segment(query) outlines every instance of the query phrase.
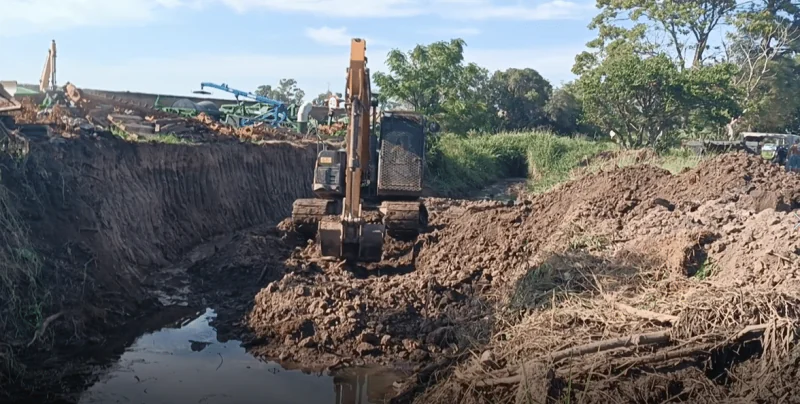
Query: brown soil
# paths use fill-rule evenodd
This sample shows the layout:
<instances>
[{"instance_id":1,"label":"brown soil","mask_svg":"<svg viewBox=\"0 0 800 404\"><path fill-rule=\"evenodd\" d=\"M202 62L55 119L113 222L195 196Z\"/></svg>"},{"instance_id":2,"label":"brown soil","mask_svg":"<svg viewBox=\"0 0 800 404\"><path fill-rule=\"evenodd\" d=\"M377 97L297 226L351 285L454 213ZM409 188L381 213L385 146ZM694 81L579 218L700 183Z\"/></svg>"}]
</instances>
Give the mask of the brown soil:
<instances>
[{"instance_id":1,"label":"brown soil","mask_svg":"<svg viewBox=\"0 0 800 404\"><path fill-rule=\"evenodd\" d=\"M248 320L261 346L255 350L268 356L333 367L343 362L406 361L419 364L459 355L461 351L486 344L504 355L497 360L512 368L521 360L596 338L659 329L650 322L625 319L607 307L609 298L687 319L673 328L683 339L724 332L736 333L745 326L780 319L797 323L793 313L773 308L779 314L757 313L794 296L800 244L792 228L796 221L786 212L800 205L800 179L751 156L731 153L676 176L652 166L637 166L598 173L510 206L500 203L428 199L432 229L412 245L397 245L384 262L367 267L352 267L319 259L314 243L296 250L287 262L289 273L260 292ZM422 400L452 401L453 396L482 401L464 389L486 376L485 368L473 377L463 374L477 364L468 361L450 390L443 385ZM621 387L606 379L597 389L631 398L642 389ZM751 299L734 300L723 291L744 287L753 288ZM686 300L708 308L719 307L720 313L687 310ZM719 397L737 397L734 388L725 388ZM685 386L682 394L696 398L697 391ZM634 383L649 386L645 378L634 378ZM559 318L562 326L553 326L551 318ZM535 327L522 333L515 327ZM557 386L560 375L547 385ZM750 302L753 308L736 306Z\"/></svg>"},{"instance_id":2,"label":"brown soil","mask_svg":"<svg viewBox=\"0 0 800 404\"><path fill-rule=\"evenodd\" d=\"M3 202L23 217L32 246L45 267L36 286L48 292L28 326L4 322L0 356L14 355L29 371L24 379L14 379L15 390L64 391L59 385L78 372L64 365L65 352L102 346L120 324L167 304L206 305L218 311L217 326L222 337L244 340L254 353L309 367L334 367L369 362L416 365L419 371L397 400L497 402L522 401L529 392L592 401L615 399L637 402L755 399L765 401L799 395L777 375L794 373L794 331L800 323L795 306L800 300L800 245L791 211L800 205L800 178L745 154L727 154L677 176L650 166L635 166L595 174L513 203L429 198L430 228L415 241L390 241L383 262L360 267L321 259L315 244L299 238L285 221L294 198L308 197L315 147L278 140L261 145L232 142L169 145L124 142L113 137L77 134L76 138L28 138L28 155L2 160ZM583 350L552 358L551 354L596 341L641 334L639 347L623 342L607 352ZM737 335L748 325L762 325L746 343ZM419 395L435 379L440 383Z\"/></svg>"},{"instance_id":3,"label":"brown soil","mask_svg":"<svg viewBox=\"0 0 800 404\"><path fill-rule=\"evenodd\" d=\"M21 249L10 242L23 238L30 241L27 249L42 266L40 279L30 288L43 292L26 300L26 296L7 296L39 311L20 319L0 296L0 313L2 317L0 355L8 367L2 374L3 384L21 390L46 392L65 380L53 376L53 371L67 379L73 370L59 360L61 354L86 351L107 345L121 324L149 313L161 306L157 298L165 296L197 305L218 302L218 290L201 286L215 278L189 279L194 287L188 296L177 296L176 281L187 280L186 267L206 264L203 255L214 255L214 251L187 258L192 247L211 241L216 237L266 223L274 223L289 215L293 199L310 196L311 171L296 169L313 165L316 148L287 142L272 142L261 146L242 143L187 144L128 143L112 137L81 137L75 138L28 139L30 152L26 156L2 159L2 204L24 222L22 227L10 228L8 220L2 220L5 246L0 259L13 259ZM260 288L255 280L232 276L233 290L245 283ZM234 252L258 259L259 271L268 260L250 250ZM267 242L252 247L259 253L272 254ZM45 332L28 348L28 344L40 328ZM230 260L224 264L245 266L245 261ZM24 279L16 279L21 289L30 284ZM4 281L16 272L6 269ZM260 287L273 278L263 277ZM50 322L42 321L59 312Z\"/></svg>"}]
</instances>

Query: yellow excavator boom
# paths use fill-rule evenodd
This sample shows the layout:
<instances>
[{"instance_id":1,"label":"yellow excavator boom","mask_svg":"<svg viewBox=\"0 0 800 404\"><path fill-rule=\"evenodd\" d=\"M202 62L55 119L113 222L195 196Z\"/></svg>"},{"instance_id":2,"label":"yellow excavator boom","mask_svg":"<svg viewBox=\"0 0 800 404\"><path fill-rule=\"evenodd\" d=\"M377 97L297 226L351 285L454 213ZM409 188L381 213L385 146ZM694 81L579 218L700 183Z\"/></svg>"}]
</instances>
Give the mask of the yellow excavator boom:
<instances>
[{"instance_id":1,"label":"yellow excavator boom","mask_svg":"<svg viewBox=\"0 0 800 404\"><path fill-rule=\"evenodd\" d=\"M52 40L48 55L40 79L40 91L44 93L45 92L56 90L56 45L55 40Z\"/></svg>"},{"instance_id":2,"label":"yellow excavator boom","mask_svg":"<svg viewBox=\"0 0 800 404\"><path fill-rule=\"evenodd\" d=\"M352 39L351 47L350 65L348 69L345 97L345 107L350 116L350 123L346 139L348 160L346 174L346 193L344 201L343 220L350 221L358 221L361 217L361 185L365 167L369 167L370 105L370 82L369 73L366 67L366 42L362 39Z\"/></svg>"},{"instance_id":3,"label":"yellow excavator boom","mask_svg":"<svg viewBox=\"0 0 800 404\"><path fill-rule=\"evenodd\" d=\"M380 223L366 223L362 214L362 182L365 172L370 166L370 135L371 95L369 71L367 67L366 42L362 39L356 38L351 41L350 63L347 72L347 83L345 95L345 106L350 118L346 139L346 163L344 175L345 194L342 203L341 217L335 218L328 217L319 223L319 236L323 255L344 257L349 259L373 261L380 260L383 247L384 225Z\"/></svg>"}]
</instances>

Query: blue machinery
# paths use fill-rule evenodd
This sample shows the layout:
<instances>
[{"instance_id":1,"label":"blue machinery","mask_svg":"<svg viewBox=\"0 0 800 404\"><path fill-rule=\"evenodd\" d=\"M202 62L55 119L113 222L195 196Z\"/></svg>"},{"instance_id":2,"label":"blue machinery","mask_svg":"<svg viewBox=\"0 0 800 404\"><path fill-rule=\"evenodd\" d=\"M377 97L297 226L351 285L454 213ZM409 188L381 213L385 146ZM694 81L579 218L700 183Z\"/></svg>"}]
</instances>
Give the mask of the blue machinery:
<instances>
[{"instance_id":1,"label":"blue machinery","mask_svg":"<svg viewBox=\"0 0 800 404\"><path fill-rule=\"evenodd\" d=\"M253 117L240 116L237 123L239 127L252 125L258 122L265 122L276 128L288 120L288 109L284 103L266 97L260 96L251 92L247 92L231 88L225 84L218 84L207 82L202 82L200 91L194 91L194 93L203 94L211 94L203 89L207 87L224 91L233 94L238 102L240 97L249 98L259 103L272 106L269 111L260 115Z\"/></svg>"}]
</instances>

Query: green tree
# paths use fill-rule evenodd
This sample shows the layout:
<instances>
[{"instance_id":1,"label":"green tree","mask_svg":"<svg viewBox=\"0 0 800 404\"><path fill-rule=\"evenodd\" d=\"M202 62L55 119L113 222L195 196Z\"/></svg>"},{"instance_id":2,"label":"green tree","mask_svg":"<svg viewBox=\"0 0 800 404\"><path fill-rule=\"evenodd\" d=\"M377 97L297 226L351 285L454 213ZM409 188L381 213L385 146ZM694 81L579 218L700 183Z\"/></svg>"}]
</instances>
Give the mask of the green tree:
<instances>
[{"instance_id":1,"label":"green tree","mask_svg":"<svg viewBox=\"0 0 800 404\"><path fill-rule=\"evenodd\" d=\"M619 143L626 147L655 146L665 131L669 131L679 125L687 95L678 70L669 58L665 55L643 58L633 52L622 52L609 55L599 66L587 72L579 79L578 83L584 102L585 119L607 133L613 131L619 138Z\"/></svg>"},{"instance_id":2,"label":"green tree","mask_svg":"<svg viewBox=\"0 0 800 404\"><path fill-rule=\"evenodd\" d=\"M795 55L800 45L800 6L786 1L753 1L731 20L737 30L727 35L726 49L729 61L739 66L739 71L733 80L742 93L742 103L747 111L740 121L742 125L762 131L779 131L791 127L799 103L800 77L798 73L798 61Z\"/></svg>"},{"instance_id":3,"label":"green tree","mask_svg":"<svg viewBox=\"0 0 800 404\"><path fill-rule=\"evenodd\" d=\"M597 67L587 72L577 82L582 97L585 120L607 133L614 131L619 138L620 143L627 147L670 147L676 145L678 129L691 129L695 131L710 127L719 127L741 113L737 90L733 87L731 78L736 72L736 67L730 64L720 64L681 71L673 62L669 56L661 54L644 58L630 50L611 54Z\"/></svg>"},{"instance_id":4,"label":"green tree","mask_svg":"<svg viewBox=\"0 0 800 404\"><path fill-rule=\"evenodd\" d=\"M258 87L255 93L258 95L265 97L288 104L293 104L297 105L301 104L305 95L304 91L297 87L297 83L295 79L281 79L276 89L269 85L263 85Z\"/></svg>"},{"instance_id":5,"label":"green tree","mask_svg":"<svg viewBox=\"0 0 800 404\"><path fill-rule=\"evenodd\" d=\"M566 135L578 132L582 129L580 124L582 119L583 112L581 102L578 97L573 83L567 83L560 87L555 89L550 97L544 107L544 112L552 128L558 133Z\"/></svg>"},{"instance_id":6,"label":"green tree","mask_svg":"<svg viewBox=\"0 0 800 404\"><path fill-rule=\"evenodd\" d=\"M386 62L390 73L377 72L372 75L382 100L395 100L410 106L413 110L438 120L444 129L463 133L470 129L486 129L492 115L485 96L485 89L488 79L488 72L473 63L465 63L463 53L465 42L461 39L437 42L427 45L418 45L408 53L396 49L389 52Z\"/></svg>"},{"instance_id":7,"label":"green tree","mask_svg":"<svg viewBox=\"0 0 800 404\"><path fill-rule=\"evenodd\" d=\"M329 92L322 92L324 93L320 93L317 97L315 97L314 101L316 101L318 105L323 105L327 106L327 104L330 94ZM342 93L340 92L333 93L337 98L342 99L343 97Z\"/></svg>"},{"instance_id":8,"label":"green tree","mask_svg":"<svg viewBox=\"0 0 800 404\"><path fill-rule=\"evenodd\" d=\"M535 70L530 68L520 69L512 68L505 71L497 71L492 76L488 85L491 105L496 108L502 115L502 125L504 129L511 130L531 128L547 124L545 106L552 95L552 85Z\"/></svg>"},{"instance_id":9,"label":"green tree","mask_svg":"<svg viewBox=\"0 0 800 404\"><path fill-rule=\"evenodd\" d=\"M598 37L587 45L593 50L583 55L578 59L587 68L599 63L598 57L607 46L612 48L626 42L642 55L669 54L681 70L687 66L700 66L712 56L707 53L712 47L710 41L715 31L719 30L736 9L736 0L696 0L692 1L670 0L597 0L597 6L601 11L590 23L589 28L598 30Z\"/></svg>"}]
</instances>

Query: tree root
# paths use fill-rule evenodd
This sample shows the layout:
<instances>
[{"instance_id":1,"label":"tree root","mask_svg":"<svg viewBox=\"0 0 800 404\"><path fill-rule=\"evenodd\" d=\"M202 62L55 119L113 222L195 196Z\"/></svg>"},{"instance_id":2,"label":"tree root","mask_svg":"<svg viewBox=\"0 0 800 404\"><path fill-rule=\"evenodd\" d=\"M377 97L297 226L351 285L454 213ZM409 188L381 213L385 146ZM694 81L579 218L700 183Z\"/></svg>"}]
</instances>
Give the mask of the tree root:
<instances>
[{"instance_id":1,"label":"tree root","mask_svg":"<svg viewBox=\"0 0 800 404\"><path fill-rule=\"evenodd\" d=\"M29 347L35 343L45 332L47 328L51 323L59 318L65 314L63 310L57 313L50 316L45 319L42 323L40 327L35 333L31 341L27 345L26 347Z\"/></svg>"}]
</instances>

